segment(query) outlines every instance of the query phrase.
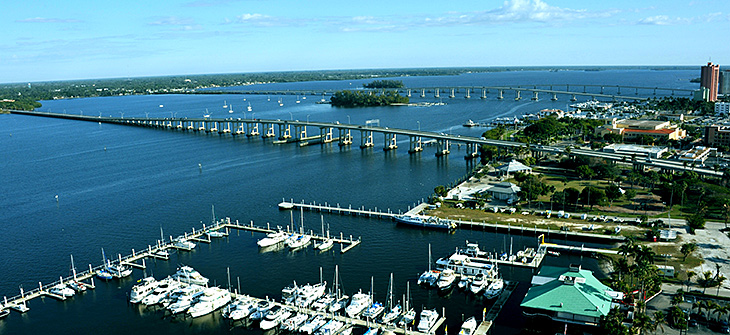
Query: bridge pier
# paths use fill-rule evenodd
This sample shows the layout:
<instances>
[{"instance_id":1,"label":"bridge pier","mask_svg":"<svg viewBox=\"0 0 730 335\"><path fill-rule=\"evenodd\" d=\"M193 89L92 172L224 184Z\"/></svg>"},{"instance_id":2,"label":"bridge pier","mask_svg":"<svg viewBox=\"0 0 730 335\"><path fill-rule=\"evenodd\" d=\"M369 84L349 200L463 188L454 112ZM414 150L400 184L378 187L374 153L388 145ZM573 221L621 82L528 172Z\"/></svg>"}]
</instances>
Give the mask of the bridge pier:
<instances>
[{"instance_id":1,"label":"bridge pier","mask_svg":"<svg viewBox=\"0 0 730 335\"><path fill-rule=\"evenodd\" d=\"M373 136L372 131L362 130L361 131L361 143L360 148L365 148L374 146L373 141Z\"/></svg>"},{"instance_id":2,"label":"bridge pier","mask_svg":"<svg viewBox=\"0 0 730 335\"><path fill-rule=\"evenodd\" d=\"M217 132L219 128L219 124L218 121L213 121L209 122L210 126L206 131L206 132L210 133Z\"/></svg>"},{"instance_id":3,"label":"bridge pier","mask_svg":"<svg viewBox=\"0 0 730 335\"><path fill-rule=\"evenodd\" d=\"M178 126L177 124L176 128L182 130L184 129L184 125L182 124L185 123L181 120L178 121Z\"/></svg>"},{"instance_id":4,"label":"bridge pier","mask_svg":"<svg viewBox=\"0 0 730 335\"><path fill-rule=\"evenodd\" d=\"M440 98L440 88L436 88L434 92L435 92L435 93L434 97L436 98Z\"/></svg>"},{"instance_id":5,"label":"bridge pier","mask_svg":"<svg viewBox=\"0 0 730 335\"><path fill-rule=\"evenodd\" d=\"M410 153L414 153L418 152L423 151L422 140L423 139L419 136L410 136L409 144L409 148L408 152Z\"/></svg>"},{"instance_id":6,"label":"bridge pier","mask_svg":"<svg viewBox=\"0 0 730 335\"><path fill-rule=\"evenodd\" d=\"M272 138L276 136L274 124L264 125L263 124L261 125L265 128L265 132L262 136L262 138L267 138L272 137Z\"/></svg>"},{"instance_id":7,"label":"bridge pier","mask_svg":"<svg viewBox=\"0 0 730 335\"><path fill-rule=\"evenodd\" d=\"M449 149L450 145L450 141L448 140L441 139L437 140L437 150L435 154L438 157L444 156L449 154L450 153Z\"/></svg>"},{"instance_id":8,"label":"bridge pier","mask_svg":"<svg viewBox=\"0 0 730 335\"><path fill-rule=\"evenodd\" d=\"M638 86L635 90L635 95L638 95Z\"/></svg>"},{"instance_id":9,"label":"bridge pier","mask_svg":"<svg viewBox=\"0 0 730 335\"><path fill-rule=\"evenodd\" d=\"M421 96L421 98L425 98L426 94L425 95L426 91L425 89L422 89Z\"/></svg>"},{"instance_id":10,"label":"bridge pier","mask_svg":"<svg viewBox=\"0 0 730 335\"><path fill-rule=\"evenodd\" d=\"M471 89L469 88L466 89L465 98L468 99L470 98L470 93Z\"/></svg>"},{"instance_id":11,"label":"bridge pier","mask_svg":"<svg viewBox=\"0 0 730 335\"><path fill-rule=\"evenodd\" d=\"M583 89L583 93L586 93L586 87L584 84Z\"/></svg>"},{"instance_id":12,"label":"bridge pier","mask_svg":"<svg viewBox=\"0 0 730 335\"><path fill-rule=\"evenodd\" d=\"M532 100L534 101L538 101L538 93L537 91L533 91L533 95Z\"/></svg>"},{"instance_id":13,"label":"bridge pier","mask_svg":"<svg viewBox=\"0 0 730 335\"><path fill-rule=\"evenodd\" d=\"M478 151L479 145L474 143L467 143L466 146L467 152L465 156L463 157L467 160L473 159L480 156Z\"/></svg>"},{"instance_id":14,"label":"bridge pier","mask_svg":"<svg viewBox=\"0 0 730 335\"><path fill-rule=\"evenodd\" d=\"M278 138L280 140L285 140L291 138L291 125L287 124L279 124L279 134L280 134Z\"/></svg>"},{"instance_id":15,"label":"bridge pier","mask_svg":"<svg viewBox=\"0 0 730 335\"><path fill-rule=\"evenodd\" d=\"M500 100L504 99L503 98L503 90L500 89L498 95L497 99L498 98Z\"/></svg>"},{"instance_id":16,"label":"bridge pier","mask_svg":"<svg viewBox=\"0 0 730 335\"><path fill-rule=\"evenodd\" d=\"M451 92L449 96L449 98L455 98L455 89L453 88L451 88Z\"/></svg>"},{"instance_id":17,"label":"bridge pier","mask_svg":"<svg viewBox=\"0 0 730 335\"><path fill-rule=\"evenodd\" d=\"M481 99L486 99L487 97L487 92L486 88L482 88L482 92Z\"/></svg>"},{"instance_id":18,"label":"bridge pier","mask_svg":"<svg viewBox=\"0 0 730 335\"><path fill-rule=\"evenodd\" d=\"M410 98L411 96L411 89L408 89L407 92L406 96Z\"/></svg>"},{"instance_id":19,"label":"bridge pier","mask_svg":"<svg viewBox=\"0 0 730 335\"><path fill-rule=\"evenodd\" d=\"M226 121L219 131L219 134L231 133L231 122Z\"/></svg>"},{"instance_id":20,"label":"bridge pier","mask_svg":"<svg viewBox=\"0 0 730 335\"><path fill-rule=\"evenodd\" d=\"M252 136L256 136L260 135L259 127L259 123L257 122L253 122L255 123L246 123L246 132L247 136L251 137Z\"/></svg>"},{"instance_id":21,"label":"bridge pier","mask_svg":"<svg viewBox=\"0 0 730 335\"><path fill-rule=\"evenodd\" d=\"M384 146L383 150L386 151L397 149L397 145L396 134L392 133L385 133L384 140Z\"/></svg>"},{"instance_id":22,"label":"bridge pier","mask_svg":"<svg viewBox=\"0 0 730 335\"><path fill-rule=\"evenodd\" d=\"M349 129L338 128L339 136L339 146L342 146L351 145L353 141L352 142L351 130Z\"/></svg>"},{"instance_id":23,"label":"bridge pier","mask_svg":"<svg viewBox=\"0 0 730 335\"><path fill-rule=\"evenodd\" d=\"M194 121L190 121L189 124L186 129L189 131L195 131L195 126L194 128L195 123Z\"/></svg>"},{"instance_id":24,"label":"bridge pier","mask_svg":"<svg viewBox=\"0 0 730 335\"><path fill-rule=\"evenodd\" d=\"M551 99L552 101L556 101L558 100L557 95L557 93L552 93L552 97Z\"/></svg>"},{"instance_id":25,"label":"bridge pier","mask_svg":"<svg viewBox=\"0 0 730 335\"><path fill-rule=\"evenodd\" d=\"M601 86L600 94L604 94L604 86Z\"/></svg>"},{"instance_id":26,"label":"bridge pier","mask_svg":"<svg viewBox=\"0 0 730 335\"><path fill-rule=\"evenodd\" d=\"M617 95L621 95L621 87L617 85Z\"/></svg>"},{"instance_id":27,"label":"bridge pier","mask_svg":"<svg viewBox=\"0 0 730 335\"><path fill-rule=\"evenodd\" d=\"M515 102L516 101L522 100L521 99L521 91L519 90L514 91L516 92Z\"/></svg>"},{"instance_id":28,"label":"bridge pier","mask_svg":"<svg viewBox=\"0 0 730 335\"><path fill-rule=\"evenodd\" d=\"M333 129L332 127L328 127L326 128L320 128L320 138L322 139L322 143L331 143L333 140Z\"/></svg>"},{"instance_id":29,"label":"bridge pier","mask_svg":"<svg viewBox=\"0 0 730 335\"><path fill-rule=\"evenodd\" d=\"M201 132L206 130L206 121L201 121L199 124L198 128L197 129L198 131L202 131Z\"/></svg>"}]
</instances>

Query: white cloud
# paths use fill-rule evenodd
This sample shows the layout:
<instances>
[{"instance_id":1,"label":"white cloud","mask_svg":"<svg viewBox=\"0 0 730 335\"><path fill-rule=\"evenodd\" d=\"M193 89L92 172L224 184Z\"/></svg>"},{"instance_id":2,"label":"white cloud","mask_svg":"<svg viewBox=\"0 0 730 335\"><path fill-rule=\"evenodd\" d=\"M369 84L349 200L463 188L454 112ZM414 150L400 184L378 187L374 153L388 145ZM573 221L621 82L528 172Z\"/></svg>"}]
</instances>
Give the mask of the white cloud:
<instances>
[{"instance_id":1,"label":"white cloud","mask_svg":"<svg viewBox=\"0 0 730 335\"><path fill-rule=\"evenodd\" d=\"M191 18L183 18L172 16L167 17L161 17L153 18L153 21L149 22L149 25L172 26L183 26L190 25L194 24L194 20Z\"/></svg>"},{"instance_id":2,"label":"white cloud","mask_svg":"<svg viewBox=\"0 0 730 335\"><path fill-rule=\"evenodd\" d=\"M719 12L718 12L708 14L694 17L682 18L684 17L670 17L666 15L657 15L649 17L643 18L637 21L638 24L649 25L677 25L684 24L705 23L719 21L730 21L730 16Z\"/></svg>"}]
</instances>

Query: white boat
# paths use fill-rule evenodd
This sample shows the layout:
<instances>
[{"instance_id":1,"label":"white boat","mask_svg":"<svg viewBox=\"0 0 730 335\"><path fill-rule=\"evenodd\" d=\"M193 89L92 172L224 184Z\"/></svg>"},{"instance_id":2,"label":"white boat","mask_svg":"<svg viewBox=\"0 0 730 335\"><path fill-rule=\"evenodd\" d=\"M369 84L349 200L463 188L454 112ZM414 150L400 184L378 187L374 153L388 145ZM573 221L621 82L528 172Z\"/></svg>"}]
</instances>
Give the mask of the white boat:
<instances>
[{"instance_id":1,"label":"white boat","mask_svg":"<svg viewBox=\"0 0 730 335\"><path fill-rule=\"evenodd\" d=\"M467 122L462 125L465 127L474 127L478 125L478 124L472 121L473 120L468 120Z\"/></svg>"},{"instance_id":2,"label":"white boat","mask_svg":"<svg viewBox=\"0 0 730 335\"><path fill-rule=\"evenodd\" d=\"M0 319L4 318L5 317L10 314L10 310L2 307L2 305L0 305Z\"/></svg>"},{"instance_id":3,"label":"white boat","mask_svg":"<svg viewBox=\"0 0 730 335\"><path fill-rule=\"evenodd\" d=\"M291 249L296 249L301 248L309 244L311 240L311 236L306 234L293 234L288 238L287 238L285 242L287 246Z\"/></svg>"},{"instance_id":4,"label":"white boat","mask_svg":"<svg viewBox=\"0 0 730 335\"><path fill-rule=\"evenodd\" d=\"M336 334L338 330L339 330L345 325L343 322L335 320L330 320L315 333L318 335L331 335Z\"/></svg>"},{"instance_id":5,"label":"white boat","mask_svg":"<svg viewBox=\"0 0 730 335\"><path fill-rule=\"evenodd\" d=\"M457 285L459 289L465 289L470 286L470 279L466 276L462 275L461 279L460 280Z\"/></svg>"},{"instance_id":6,"label":"white boat","mask_svg":"<svg viewBox=\"0 0 730 335\"><path fill-rule=\"evenodd\" d=\"M118 278L124 278L129 276L132 274L133 270L130 266L122 264L121 255L119 255L119 258L118 263L112 264L108 264L107 268L110 273L111 273L113 277Z\"/></svg>"},{"instance_id":7,"label":"white boat","mask_svg":"<svg viewBox=\"0 0 730 335\"><path fill-rule=\"evenodd\" d=\"M215 287L205 288L204 293L200 296L199 300L190 307L187 312L193 318L205 315L211 313L231 301L230 291Z\"/></svg>"},{"instance_id":8,"label":"white boat","mask_svg":"<svg viewBox=\"0 0 730 335\"><path fill-rule=\"evenodd\" d=\"M390 324L396 321L399 316L400 318L400 316L402 312L402 308L400 304L398 304L391 308L382 318L382 323L386 324Z\"/></svg>"},{"instance_id":9,"label":"white boat","mask_svg":"<svg viewBox=\"0 0 730 335\"><path fill-rule=\"evenodd\" d=\"M75 291L67 286L67 285L62 282L50 288L48 291L53 294L64 297L71 297L75 295Z\"/></svg>"},{"instance_id":10,"label":"white boat","mask_svg":"<svg viewBox=\"0 0 730 335\"><path fill-rule=\"evenodd\" d=\"M227 102L224 100L224 103L223 108L228 108Z\"/></svg>"},{"instance_id":11,"label":"white boat","mask_svg":"<svg viewBox=\"0 0 730 335\"><path fill-rule=\"evenodd\" d=\"M403 327L407 325L409 325L413 323L416 317L416 312L415 310L411 308L403 314L403 317L399 321L398 323L399 327Z\"/></svg>"},{"instance_id":12,"label":"white boat","mask_svg":"<svg viewBox=\"0 0 730 335\"><path fill-rule=\"evenodd\" d=\"M251 112L252 110L252 108L250 102L248 104L247 111Z\"/></svg>"},{"instance_id":13,"label":"white boat","mask_svg":"<svg viewBox=\"0 0 730 335\"><path fill-rule=\"evenodd\" d=\"M228 107L230 108L229 111L230 114L233 114L234 112L232 109L232 104Z\"/></svg>"},{"instance_id":14,"label":"white boat","mask_svg":"<svg viewBox=\"0 0 730 335\"><path fill-rule=\"evenodd\" d=\"M149 276L138 280L138 284L132 287L130 294L130 303L139 303L148 295L153 292L159 283L154 277Z\"/></svg>"},{"instance_id":15,"label":"white boat","mask_svg":"<svg viewBox=\"0 0 730 335\"><path fill-rule=\"evenodd\" d=\"M434 309L435 310L428 310L424 309L421 313L417 329L421 332L425 333L429 333L431 328L438 320L439 316L438 312Z\"/></svg>"},{"instance_id":16,"label":"white boat","mask_svg":"<svg viewBox=\"0 0 730 335\"><path fill-rule=\"evenodd\" d=\"M334 242L333 240L328 238L328 239L323 240L321 243L316 246L316 250L317 249L321 251L325 251L328 250L332 248L334 244Z\"/></svg>"},{"instance_id":17,"label":"white boat","mask_svg":"<svg viewBox=\"0 0 730 335\"><path fill-rule=\"evenodd\" d=\"M489 278L493 278L497 276L497 268L494 263L494 261L480 256L485 256L478 248L472 246L470 250L470 245L468 244L467 250L456 250L451 256L444 258L439 258L435 263L438 270L442 270L450 269L459 274L469 276L475 276L479 274L482 274Z\"/></svg>"},{"instance_id":18,"label":"white boat","mask_svg":"<svg viewBox=\"0 0 730 335\"><path fill-rule=\"evenodd\" d=\"M352 333L353 327L351 326L345 326L347 327L340 331L339 335L351 335Z\"/></svg>"},{"instance_id":19,"label":"white boat","mask_svg":"<svg viewBox=\"0 0 730 335\"><path fill-rule=\"evenodd\" d=\"M294 316L289 318L282 323L280 329L287 331L294 332L298 331L301 326L308 320L309 316L303 313L299 313Z\"/></svg>"},{"instance_id":20,"label":"white boat","mask_svg":"<svg viewBox=\"0 0 730 335\"><path fill-rule=\"evenodd\" d=\"M422 274L420 275L418 281L416 282L420 285L423 285L432 286L437 282L440 274L440 271L434 270L427 270Z\"/></svg>"},{"instance_id":21,"label":"white boat","mask_svg":"<svg viewBox=\"0 0 730 335\"><path fill-rule=\"evenodd\" d=\"M220 238L228 236L229 234L223 231L217 230L212 231L207 232L208 237L216 238Z\"/></svg>"},{"instance_id":22,"label":"white boat","mask_svg":"<svg viewBox=\"0 0 730 335\"><path fill-rule=\"evenodd\" d=\"M313 309L317 311L328 311L329 307L336 301L336 299L333 295L329 294L327 294L323 295L314 301L311 305L311 309Z\"/></svg>"},{"instance_id":23,"label":"white boat","mask_svg":"<svg viewBox=\"0 0 730 335\"><path fill-rule=\"evenodd\" d=\"M268 247L283 242L289 236L286 232L279 230L276 232L270 233L264 238L257 241L257 245L262 248Z\"/></svg>"},{"instance_id":24,"label":"white boat","mask_svg":"<svg viewBox=\"0 0 730 335\"><path fill-rule=\"evenodd\" d=\"M225 316L229 318L234 321L240 320L247 317L256 310L256 306L257 302L249 297L245 297L239 296L239 297L233 306Z\"/></svg>"},{"instance_id":25,"label":"white boat","mask_svg":"<svg viewBox=\"0 0 730 335\"><path fill-rule=\"evenodd\" d=\"M447 270L442 271L440 275L437 283L437 287L441 290L446 290L452 287L452 286L456 279L456 275L453 270L449 269L445 269Z\"/></svg>"},{"instance_id":26,"label":"white boat","mask_svg":"<svg viewBox=\"0 0 730 335\"><path fill-rule=\"evenodd\" d=\"M204 286L208 284L209 279L201 275L200 273L189 266L182 266L178 268L176 273L171 277L184 283L193 284Z\"/></svg>"},{"instance_id":27,"label":"white boat","mask_svg":"<svg viewBox=\"0 0 730 335\"><path fill-rule=\"evenodd\" d=\"M171 300L169 304L166 307L173 315L185 312L191 307L194 303L205 291L205 287L197 285L192 284L184 287L181 287L175 290L170 294Z\"/></svg>"},{"instance_id":28,"label":"white boat","mask_svg":"<svg viewBox=\"0 0 730 335\"><path fill-rule=\"evenodd\" d=\"M486 283L485 276L482 274L478 274L472 281L471 285L470 286L470 290L473 294L477 294L479 293L486 288Z\"/></svg>"},{"instance_id":29,"label":"white boat","mask_svg":"<svg viewBox=\"0 0 730 335\"><path fill-rule=\"evenodd\" d=\"M274 305L274 304L266 300L262 300L257 303L255 307L255 311L251 313L249 318L252 320L259 320L263 318L266 314Z\"/></svg>"},{"instance_id":30,"label":"white boat","mask_svg":"<svg viewBox=\"0 0 730 335\"><path fill-rule=\"evenodd\" d=\"M378 302L373 302L362 314L362 316L367 318L374 319L375 319L381 314L385 311L385 307L380 303Z\"/></svg>"},{"instance_id":31,"label":"white boat","mask_svg":"<svg viewBox=\"0 0 730 335\"><path fill-rule=\"evenodd\" d=\"M167 278L160 281L155 289L149 294L141 300L142 304L149 306L161 303L169 294L173 290L179 287L179 283L169 278Z\"/></svg>"},{"instance_id":32,"label":"white boat","mask_svg":"<svg viewBox=\"0 0 730 335\"><path fill-rule=\"evenodd\" d=\"M308 307L314 303L318 299L323 295L326 290L326 282L310 285L309 284L299 287L293 297L294 304L299 307Z\"/></svg>"},{"instance_id":33,"label":"white boat","mask_svg":"<svg viewBox=\"0 0 730 335\"><path fill-rule=\"evenodd\" d=\"M363 334L366 335L378 335L380 331L380 328L370 328Z\"/></svg>"},{"instance_id":34,"label":"white boat","mask_svg":"<svg viewBox=\"0 0 730 335\"><path fill-rule=\"evenodd\" d=\"M280 323L290 317L292 313L289 309L283 308L278 305L271 308L266 315L260 322L260 328L265 331L266 330L272 329L280 325Z\"/></svg>"},{"instance_id":35,"label":"white boat","mask_svg":"<svg viewBox=\"0 0 730 335\"><path fill-rule=\"evenodd\" d=\"M189 241L185 238L181 236L173 240L173 246L176 248L181 249L186 251L190 251L196 247L196 243Z\"/></svg>"},{"instance_id":36,"label":"white boat","mask_svg":"<svg viewBox=\"0 0 730 335\"><path fill-rule=\"evenodd\" d=\"M326 323L327 321L324 317L320 315L317 315L303 325L300 327L299 332L308 334L312 334L318 329Z\"/></svg>"},{"instance_id":37,"label":"white boat","mask_svg":"<svg viewBox=\"0 0 730 335\"><path fill-rule=\"evenodd\" d=\"M496 279L491 281L489 285L485 290L484 295L487 299L491 299L495 298L501 294L504 288L504 283L503 279L499 278Z\"/></svg>"},{"instance_id":38,"label":"white boat","mask_svg":"<svg viewBox=\"0 0 730 335\"><path fill-rule=\"evenodd\" d=\"M69 287L75 291L78 292L82 292L87 290L87 288L84 284L80 282L75 280L71 280L70 282L69 280L68 287Z\"/></svg>"},{"instance_id":39,"label":"white boat","mask_svg":"<svg viewBox=\"0 0 730 335\"><path fill-rule=\"evenodd\" d=\"M459 332L459 335L473 335L478 326L478 324L476 320L473 316L469 318L463 323Z\"/></svg>"},{"instance_id":40,"label":"white boat","mask_svg":"<svg viewBox=\"0 0 730 335\"><path fill-rule=\"evenodd\" d=\"M371 299L369 295L361 292L353 295L350 304L345 309L346 314L350 317L355 317L362 313L365 309L369 307L371 303Z\"/></svg>"}]
</instances>

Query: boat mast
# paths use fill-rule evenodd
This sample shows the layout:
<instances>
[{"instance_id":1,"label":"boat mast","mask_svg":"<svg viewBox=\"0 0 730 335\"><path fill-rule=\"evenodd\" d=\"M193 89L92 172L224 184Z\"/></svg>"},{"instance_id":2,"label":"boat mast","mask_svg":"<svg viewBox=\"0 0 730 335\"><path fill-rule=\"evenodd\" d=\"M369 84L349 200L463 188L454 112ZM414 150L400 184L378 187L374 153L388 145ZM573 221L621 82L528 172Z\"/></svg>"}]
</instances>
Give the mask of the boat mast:
<instances>
[{"instance_id":1,"label":"boat mast","mask_svg":"<svg viewBox=\"0 0 730 335\"><path fill-rule=\"evenodd\" d=\"M431 271L431 265L432 261L431 252L431 245L429 242L428 249L428 269L430 273Z\"/></svg>"},{"instance_id":2,"label":"boat mast","mask_svg":"<svg viewBox=\"0 0 730 335\"><path fill-rule=\"evenodd\" d=\"M393 274L391 271L389 283L388 304L389 310L392 310L393 306L393 285L392 287L393 279Z\"/></svg>"},{"instance_id":3,"label":"boat mast","mask_svg":"<svg viewBox=\"0 0 730 335\"><path fill-rule=\"evenodd\" d=\"M335 289L336 298L339 299L341 298L340 293L339 284L338 265L336 265L335 268L334 291Z\"/></svg>"},{"instance_id":4,"label":"boat mast","mask_svg":"<svg viewBox=\"0 0 730 335\"><path fill-rule=\"evenodd\" d=\"M304 230L303 215L303 207L300 207L300 233L303 234L304 234Z\"/></svg>"},{"instance_id":5,"label":"boat mast","mask_svg":"<svg viewBox=\"0 0 730 335\"><path fill-rule=\"evenodd\" d=\"M73 258L73 257L72 253L70 256L71 260L71 268L74 280L76 280L76 271Z\"/></svg>"}]
</instances>

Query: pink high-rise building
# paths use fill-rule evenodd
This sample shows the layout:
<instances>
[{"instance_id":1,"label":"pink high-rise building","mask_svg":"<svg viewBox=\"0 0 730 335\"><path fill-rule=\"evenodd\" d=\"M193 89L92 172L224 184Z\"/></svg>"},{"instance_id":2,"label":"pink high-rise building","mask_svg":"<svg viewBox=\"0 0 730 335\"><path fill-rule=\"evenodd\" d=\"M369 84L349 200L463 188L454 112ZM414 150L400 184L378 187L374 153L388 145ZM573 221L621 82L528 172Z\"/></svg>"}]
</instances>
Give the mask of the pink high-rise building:
<instances>
[{"instance_id":1,"label":"pink high-rise building","mask_svg":"<svg viewBox=\"0 0 730 335\"><path fill-rule=\"evenodd\" d=\"M700 86L709 89L709 96L708 101L716 101L718 93L719 73L719 65L708 62L706 66L701 66L701 75Z\"/></svg>"}]
</instances>

